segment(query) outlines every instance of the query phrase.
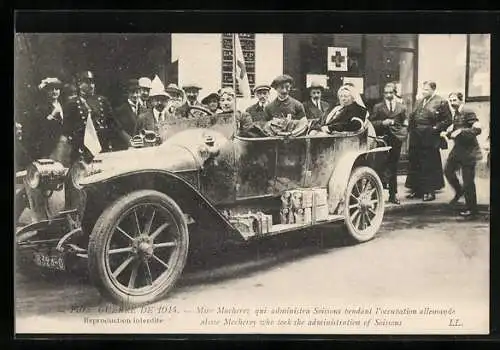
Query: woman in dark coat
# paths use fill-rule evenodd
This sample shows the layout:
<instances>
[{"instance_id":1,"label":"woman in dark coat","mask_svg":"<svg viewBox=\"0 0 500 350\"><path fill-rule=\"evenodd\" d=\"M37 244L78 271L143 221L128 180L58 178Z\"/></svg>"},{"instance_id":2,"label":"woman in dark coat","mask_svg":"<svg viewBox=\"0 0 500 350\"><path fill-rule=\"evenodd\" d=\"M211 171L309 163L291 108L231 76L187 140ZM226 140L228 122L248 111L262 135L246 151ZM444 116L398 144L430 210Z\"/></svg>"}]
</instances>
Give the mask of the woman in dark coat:
<instances>
[{"instance_id":1,"label":"woman in dark coat","mask_svg":"<svg viewBox=\"0 0 500 350\"><path fill-rule=\"evenodd\" d=\"M423 201L431 201L436 199L435 191L442 189L445 184L440 149L441 140L440 133L445 131L451 123L451 112L447 101L435 93L436 87L435 82L424 82L423 87L423 91L424 98L418 101L414 110L409 117L409 132L410 136L409 143L408 159L409 163L408 168L408 173L405 185L411 191L407 198L423 198Z\"/></svg>"},{"instance_id":2,"label":"woman in dark coat","mask_svg":"<svg viewBox=\"0 0 500 350\"><path fill-rule=\"evenodd\" d=\"M323 133L342 132L349 131L351 132L359 130L364 124L367 116L367 110L359 94L355 89L355 88L349 85L342 85L338 91L339 105L335 106L330 112L324 114L323 117L312 122L310 135L320 135Z\"/></svg>"},{"instance_id":3,"label":"woman in dark coat","mask_svg":"<svg viewBox=\"0 0 500 350\"><path fill-rule=\"evenodd\" d=\"M61 87L61 81L57 78L47 78L42 80L38 87L43 94L41 101L35 105L31 118L23 127L26 132L22 137L29 143L28 147L28 151L32 160L43 158L51 158L51 154L55 149L62 131L62 127L64 115L62 105L60 101Z\"/></svg>"}]
</instances>

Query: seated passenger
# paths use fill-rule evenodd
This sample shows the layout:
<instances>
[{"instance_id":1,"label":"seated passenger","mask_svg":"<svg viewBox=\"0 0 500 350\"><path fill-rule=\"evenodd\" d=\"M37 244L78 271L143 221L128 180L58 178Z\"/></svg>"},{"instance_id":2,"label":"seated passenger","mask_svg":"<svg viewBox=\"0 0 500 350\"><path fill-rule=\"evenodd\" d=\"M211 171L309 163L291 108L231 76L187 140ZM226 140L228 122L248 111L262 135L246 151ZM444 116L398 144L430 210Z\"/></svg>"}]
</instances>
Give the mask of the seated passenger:
<instances>
[{"instance_id":1,"label":"seated passenger","mask_svg":"<svg viewBox=\"0 0 500 350\"><path fill-rule=\"evenodd\" d=\"M321 118L312 122L310 129L311 130L310 135L330 134L334 132L353 132L358 130L364 125L367 115L367 110L359 94L353 86L349 85L344 85L339 88L338 93L339 105L335 107Z\"/></svg>"},{"instance_id":2,"label":"seated passenger","mask_svg":"<svg viewBox=\"0 0 500 350\"><path fill-rule=\"evenodd\" d=\"M214 118L232 118L235 114L236 124L236 131L239 136L249 137L253 137L253 135L247 135L247 131L251 129L253 125L252 117L247 112L243 112L236 109L236 96L233 88L229 87L221 89L219 94L220 96L219 101L221 112L213 115Z\"/></svg>"}]
</instances>

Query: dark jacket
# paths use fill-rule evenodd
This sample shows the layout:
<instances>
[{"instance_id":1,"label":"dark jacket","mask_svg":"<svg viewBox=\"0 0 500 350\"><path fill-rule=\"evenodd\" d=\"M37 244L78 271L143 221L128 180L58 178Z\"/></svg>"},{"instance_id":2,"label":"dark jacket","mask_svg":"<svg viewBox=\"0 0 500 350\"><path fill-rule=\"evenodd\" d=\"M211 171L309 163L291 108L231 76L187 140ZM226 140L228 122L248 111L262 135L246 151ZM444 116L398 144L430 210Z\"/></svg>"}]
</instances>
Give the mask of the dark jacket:
<instances>
[{"instance_id":1,"label":"dark jacket","mask_svg":"<svg viewBox=\"0 0 500 350\"><path fill-rule=\"evenodd\" d=\"M394 110L391 112L388 108L385 100L374 106L372 113L369 118L378 136L392 135L402 141L406 139L408 135L408 129L404 122L407 120L407 112L406 108L402 103L395 101L394 104ZM384 126L382 122L386 119L394 120L395 125Z\"/></svg>"},{"instance_id":2,"label":"dark jacket","mask_svg":"<svg viewBox=\"0 0 500 350\"><path fill-rule=\"evenodd\" d=\"M176 114L176 115L184 118L188 118L189 116L189 105L187 101L185 103L178 108L177 107ZM197 106L203 106L200 101L196 101L194 105Z\"/></svg>"},{"instance_id":3,"label":"dark jacket","mask_svg":"<svg viewBox=\"0 0 500 350\"><path fill-rule=\"evenodd\" d=\"M128 146L130 138L134 136L137 128L137 121L138 117L128 102L125 102L120 106L116 109L115 114L116 123L120 133L123 143ZM141 108L139 108L139 115L141 112Z\"/></svg>"},{"instance_id":4,"label":"dark jacket","mask_svg":"<svg viewBox=\"0 0 500 350\"><path fill-rule=\"evenodd\" d=\"M251 116L253 121L256 122L261 123L266 121L265 107L261 107L258 102L257 102L246 109L246 112Z\"/></svg>"},{"instance_id":5,"label":"dark jacket","mask_svg":"<svg viewBox=\"0 0 500 350\"><path fill-rule=\"evenodd\" d=\"M363 123L366 119L367 109L361 106L356 103L353 103L340 109L337 113L335 118L328 118L335 108L332 109L323 115L323 117L317 121L313 121L311 128L311 130L320 130L322 126L327 126L330 132L357 131L360 127L360 123L352 118L359 118Z\"/></svg>"},{"instance_id":6,"label":"dark jacket","mask_svg":"<svg viewBox=\"0 0 500 350\"><path fill-rule=\"evenodd\" d=\"M153 132L159 133L159 122L157 122L153 113L153 108L150 108L145 112L140 115L139 116L137 121L135 133L133 134L137 134L142 130L155 131Z\"/></svg>"},{"instance_id":7,"label":"dark jacket","mask_svg":"<svg viewBox=\"0 0 500 350\"><path fill-rule=\"evenodd\" d=\"M320 101L321 111L310 99L304 102L303 101L304 110L305 108L306 117L309 119L318 119L322 117L330 108L330 105L326 102L322 100Z\"/></svg>"},{"instance_id":8,"label":"dark jacket","mask_svg":"<svg viewBox=\"0 0 500 350\"><path fill-rule=\"evenodd\" d=\"M471 164L478 160L482 159L482 153L480 149L477 137L481 132L481 128L474 124L479 121L474 111L465 106L464 106L462 110L456 113L453 119L453 125L447 134L448 138L451 138L452 132L460 129L461 131L454 139L454 147L450 153L449 157L454 159L464 164Z\"/></svg>"},{"instance_id":9,"label":"dark jacket","mask_svg":"<svg viewBox=\"0 0 500 350\"><path fill-rule=\"evenodd\" d=\"M284 101L281 101L277 98L268 104L264 108L266 119L268 121L274 118L285 118L289 115L291 115L291 119L302 119L306 116L303 104L289 95Z\"/></svg>"},{"instance_id":10,"label":"dark jacket","mask_svg":"<svg viewBox=\"0 0 500 350\"><path fill-rule=\"evenodd\" d=\"M409 117L410 147L424 147L439 148L440 142L440 132L445 131L452 122L450 109L447 101L438 95L434 95L424 105L424 100L418 101L413 111Z\"/></svg>"}]
</instances>

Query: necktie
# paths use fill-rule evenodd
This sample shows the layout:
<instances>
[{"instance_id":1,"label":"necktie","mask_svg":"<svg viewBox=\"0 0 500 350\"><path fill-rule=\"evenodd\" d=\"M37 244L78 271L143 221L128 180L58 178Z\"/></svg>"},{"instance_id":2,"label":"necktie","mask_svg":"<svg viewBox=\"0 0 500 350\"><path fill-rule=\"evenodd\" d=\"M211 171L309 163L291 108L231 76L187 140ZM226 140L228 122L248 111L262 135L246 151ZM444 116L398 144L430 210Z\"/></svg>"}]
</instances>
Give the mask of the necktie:
<instances>
[{"instance_id":1,"label":"necktie","mask_svg":"<svg viewBox=\"0 0 500 350\"><path fill-rule=\"evenodd\" d=\"M391 102L389 102L389 109L392 114L393 111L393 103Z\"/></svg>"},{"instance_id":2,"label":"necktie","mask_svg":"<svg viewBox=\"0 0 500 350\"><path fill-rule=\"evenodd\" d=\"M321 111L321 106L319 101L316 101L317 108Z\"/></svg>"}]
</instances>

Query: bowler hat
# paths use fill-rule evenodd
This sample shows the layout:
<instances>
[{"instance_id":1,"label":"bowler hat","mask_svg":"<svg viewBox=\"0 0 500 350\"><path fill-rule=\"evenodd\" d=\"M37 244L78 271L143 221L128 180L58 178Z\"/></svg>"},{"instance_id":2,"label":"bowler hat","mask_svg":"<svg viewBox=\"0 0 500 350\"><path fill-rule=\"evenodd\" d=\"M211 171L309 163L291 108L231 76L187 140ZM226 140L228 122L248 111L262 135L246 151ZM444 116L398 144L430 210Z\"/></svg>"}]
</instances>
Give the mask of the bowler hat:
<instances>
[{"instance_id":1,"label":"bowler hat","mask_svg":"<svg viewBox=\"0 0 500 350\"><path fill-rule=\"evenodd\" d=\"M194 83L188 83L190 84L186 84L183 86L183 90L201 90L202 88L198 84Z\"/></svg>"},{"instance_id":2,"label":"bowler hat","mask_svg":"<svg viewBox=\"0 0 500 350\"><path fill-rule=\"evenodd\" d=\"M139 87L138 79L129 79L127 83L127 89L128 91L137 90Z\"/></svg>"},{"instance_id":3,"label":"bowler hat","mask_svg":"<svg viewBox=\"0 0 500 350\"><path fill-rule=\"evenodd\" d=\"M141 77L138 81L139 88L140 87L150 89L151 89L151 85L152 83L151 79L150 79L146 77Z\"/></svg>"},{"instance_id":4,"label":"bowler hat","mask_svg":"<svg viewBox=\"0 0 500 350\"><path fill-rule=\"evenodd\" d=\"M272 88L276 88L278 86L287 82L288 82L292 84L295 82L291 76L284 74L286 75L281 75L277 77L272 81L271 86Z\"/></svg>"},{"instance_id":5,"label":"bowler hat","mask_svg":"<svg viewBox=\"0 0 500 350\"><path fill-rule=\"evenodd\" d=\"M325 87L321 84L318 82L313 81L308 88L308 90L315 89L319 89L323 91L324 91Z\"/></svg>"},{"instance_id":6,"label":"bowler hat","mask_svg":"<svg viewBox=\"0 0 500 350\"><path fill-rule=\"evenodd\" d=\"M202 99L201 102L203 104L207 104L214 100L218 101L220 97L219 94L215 93L211 93Z\"/></svg>"},{"instance_id":7,"label":"bowler hat","mask_svg":"<svg viewBox=\"0 0 500 350\"><path fill-rule=\"evenodd\" d=\"M253 91L254 91L255 94L257 91L264 90L268 91L271 90L271 86L270 86L266 84L260 84L255 86Z\"/></svg>"}]
</instances>

